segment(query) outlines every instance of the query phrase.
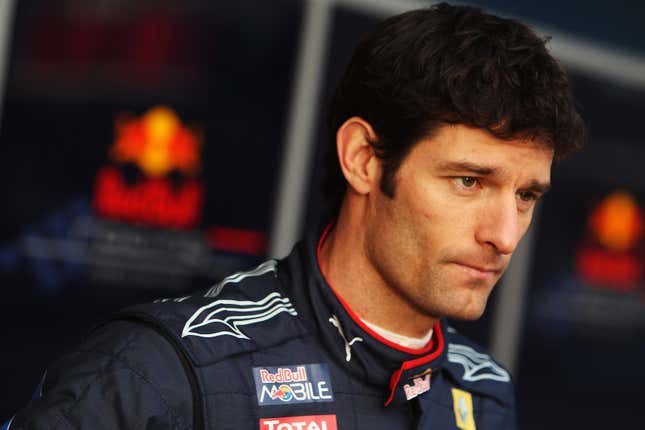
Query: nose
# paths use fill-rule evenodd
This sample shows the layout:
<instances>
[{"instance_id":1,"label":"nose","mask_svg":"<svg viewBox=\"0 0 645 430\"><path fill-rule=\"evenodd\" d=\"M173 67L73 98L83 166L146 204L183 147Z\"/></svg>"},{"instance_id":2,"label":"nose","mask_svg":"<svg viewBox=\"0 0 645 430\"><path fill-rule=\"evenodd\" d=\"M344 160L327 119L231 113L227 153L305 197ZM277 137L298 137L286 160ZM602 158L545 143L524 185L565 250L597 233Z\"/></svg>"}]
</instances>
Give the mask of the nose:
<instances>
[{"instance_id":1,"label":"nose","mask_svg":"<svg viewBox=\"0 0 645 430\"><path fill-rule=\"evenodd\" d=\"M514 196L512 199L507 198L503 201L497 199L481 210L478 225L476 228L476 239L480 244L491 246L500 254L505 255L509 255L513 252L522 236L523 232L520 217Z\"/></svg>"}]
</instances>

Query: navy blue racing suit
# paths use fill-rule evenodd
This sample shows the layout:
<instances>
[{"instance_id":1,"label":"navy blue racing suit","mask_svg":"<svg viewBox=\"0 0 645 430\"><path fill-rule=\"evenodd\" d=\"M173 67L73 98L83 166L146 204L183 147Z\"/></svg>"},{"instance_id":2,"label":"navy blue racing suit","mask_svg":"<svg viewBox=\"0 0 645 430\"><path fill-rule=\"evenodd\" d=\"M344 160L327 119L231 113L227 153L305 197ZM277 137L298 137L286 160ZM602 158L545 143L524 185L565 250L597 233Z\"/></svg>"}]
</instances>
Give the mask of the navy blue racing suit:
<instances>
[{"instance_id":1,"label":"navy blue racing suit","mask_svg":"<svg viewBox=\"0 0 645 430\"><path fill-rule=\"evenodd\" d=\"M268 261L250 271L234 274L207 290L188 297L165 299L127 309L96 330L76 351L62 357L49 368L43 381L42 395L32 401L12 419L9 430L20 429L258 429L271 430L428 429L503 430L516 428L513 387L509 374L479 347L441 321L435 325L432 339L424 349L413 350L390 343L366 326L333 290L319 269L317 237L310 237L297 245L287 259Z\"/></svg>"}]
</instances>

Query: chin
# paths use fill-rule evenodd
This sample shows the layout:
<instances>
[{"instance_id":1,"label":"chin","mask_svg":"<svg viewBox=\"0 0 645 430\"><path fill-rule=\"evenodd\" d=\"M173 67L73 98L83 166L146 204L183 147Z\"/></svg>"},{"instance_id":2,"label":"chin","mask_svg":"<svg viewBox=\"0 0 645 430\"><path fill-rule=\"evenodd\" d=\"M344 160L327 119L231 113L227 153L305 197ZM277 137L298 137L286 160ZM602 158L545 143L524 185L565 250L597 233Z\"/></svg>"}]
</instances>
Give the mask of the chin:
<instances>
[{"instance_id":1,"label":"chin","mask_svg":"<svg viewBox=\"0 0 645 430\"><path fill-rule=\"evenodd\" d=\"M479 319L485 311L492 287L486 287L478 289L474 289L467 287L452 286L450 288L432 296L418 296L412 301L420 312L428 316L436 319L445 317L451 319L458 320L471 321Z\"/></svg>"},{"instance_id":2,"label":"chin","mask_svg":"<svg viewBox=\"0 0 645 430\"><path fill-rule=\"evenodd\" d=\"M472 302L462 306L452 306L443 310L439 315L455 320L472 321L479 319L483 314L485 310L486 306L486 301L483 301L483 303L472 303Z\"/></svg>"},{"instance_id":3,"label":"chin","mask_svg":"<svg viewBox=\"0 0 645 430\"><path fill-rule=\"evenodd\" d=\"M458 312L453 315L445 315L449 318L458 320L469 321L473 321L478 319L483 315L484 311L484 309L480 309L482 310L470 311L466 311Z\"/></svg>"}]
</instances>

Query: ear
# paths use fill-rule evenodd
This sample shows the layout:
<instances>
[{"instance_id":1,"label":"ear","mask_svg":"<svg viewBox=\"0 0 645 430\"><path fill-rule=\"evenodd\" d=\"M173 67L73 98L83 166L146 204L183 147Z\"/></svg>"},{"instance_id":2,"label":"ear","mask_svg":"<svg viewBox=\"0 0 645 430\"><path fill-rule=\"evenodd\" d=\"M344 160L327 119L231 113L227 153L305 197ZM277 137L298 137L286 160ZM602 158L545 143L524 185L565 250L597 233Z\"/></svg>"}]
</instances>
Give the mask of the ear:
<instances>
[{"instance_id":1,"label":"ear","mask_svg":"<svg viewBox=\"0 0 645 430\"><path fill-rule=\"evenodd\" d=\"M338 129L336 137L337 149L338 157L341 169L351 189L360 194L367 194L378 186L380 178L380 160L377 158L373 148L369 142L377 139L376 134L368 122L359 117L351 117L344 122Z\"/></svg>"}]
</instances>

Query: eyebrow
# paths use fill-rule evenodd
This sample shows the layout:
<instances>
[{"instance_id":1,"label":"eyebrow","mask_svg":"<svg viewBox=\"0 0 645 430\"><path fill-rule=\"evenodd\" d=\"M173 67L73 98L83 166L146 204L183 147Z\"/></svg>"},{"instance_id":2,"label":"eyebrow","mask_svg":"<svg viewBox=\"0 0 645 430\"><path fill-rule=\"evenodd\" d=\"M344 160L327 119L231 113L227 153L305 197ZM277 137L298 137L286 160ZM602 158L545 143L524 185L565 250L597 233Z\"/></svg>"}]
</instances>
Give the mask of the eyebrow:
<instances>
[{"instance_id":1,"label":"eyebrow","mask_svg":"<svg viewBox=\"0 0 645 430\"><path fill-rule=\"evenodd\" d=\"M452 161L448 162L443 162L438 165L439 169L444 170L448 170L458 172L470 172L475 173L481 175L493 175L498 173L498 169L493 167L484 166L467 161Z\"/></svg>"},{"instance_id":2,"label":"eyebrow","mask_svg":"<svg viewBox=\"0 0 645 430\"><path fill-rule=\"evenodd\" d=\"M439 169L444 170L458 172L469 172L484 176L492 176L499 173L499 169L495 167L487 166L474 163L467 161L451 161L449 162L444 162L439 164ZM551 189L550 183L546 182L541 182L537 180L533 180L523 189L535 192L543 195Z\"/></svg>"},{"instance_id":3,"label":"eyebrow","mask_svg":"<svg viewBox=\"0 0 645 430\"><path fill-rule=\"evenodd\" d=\"M534 180L530 182L530 184L524 189L535 192L542 195L546 193L550 190L551 187L549 183L545 183L537 181L538 180Z\"/></svg>"}]
</instances>

